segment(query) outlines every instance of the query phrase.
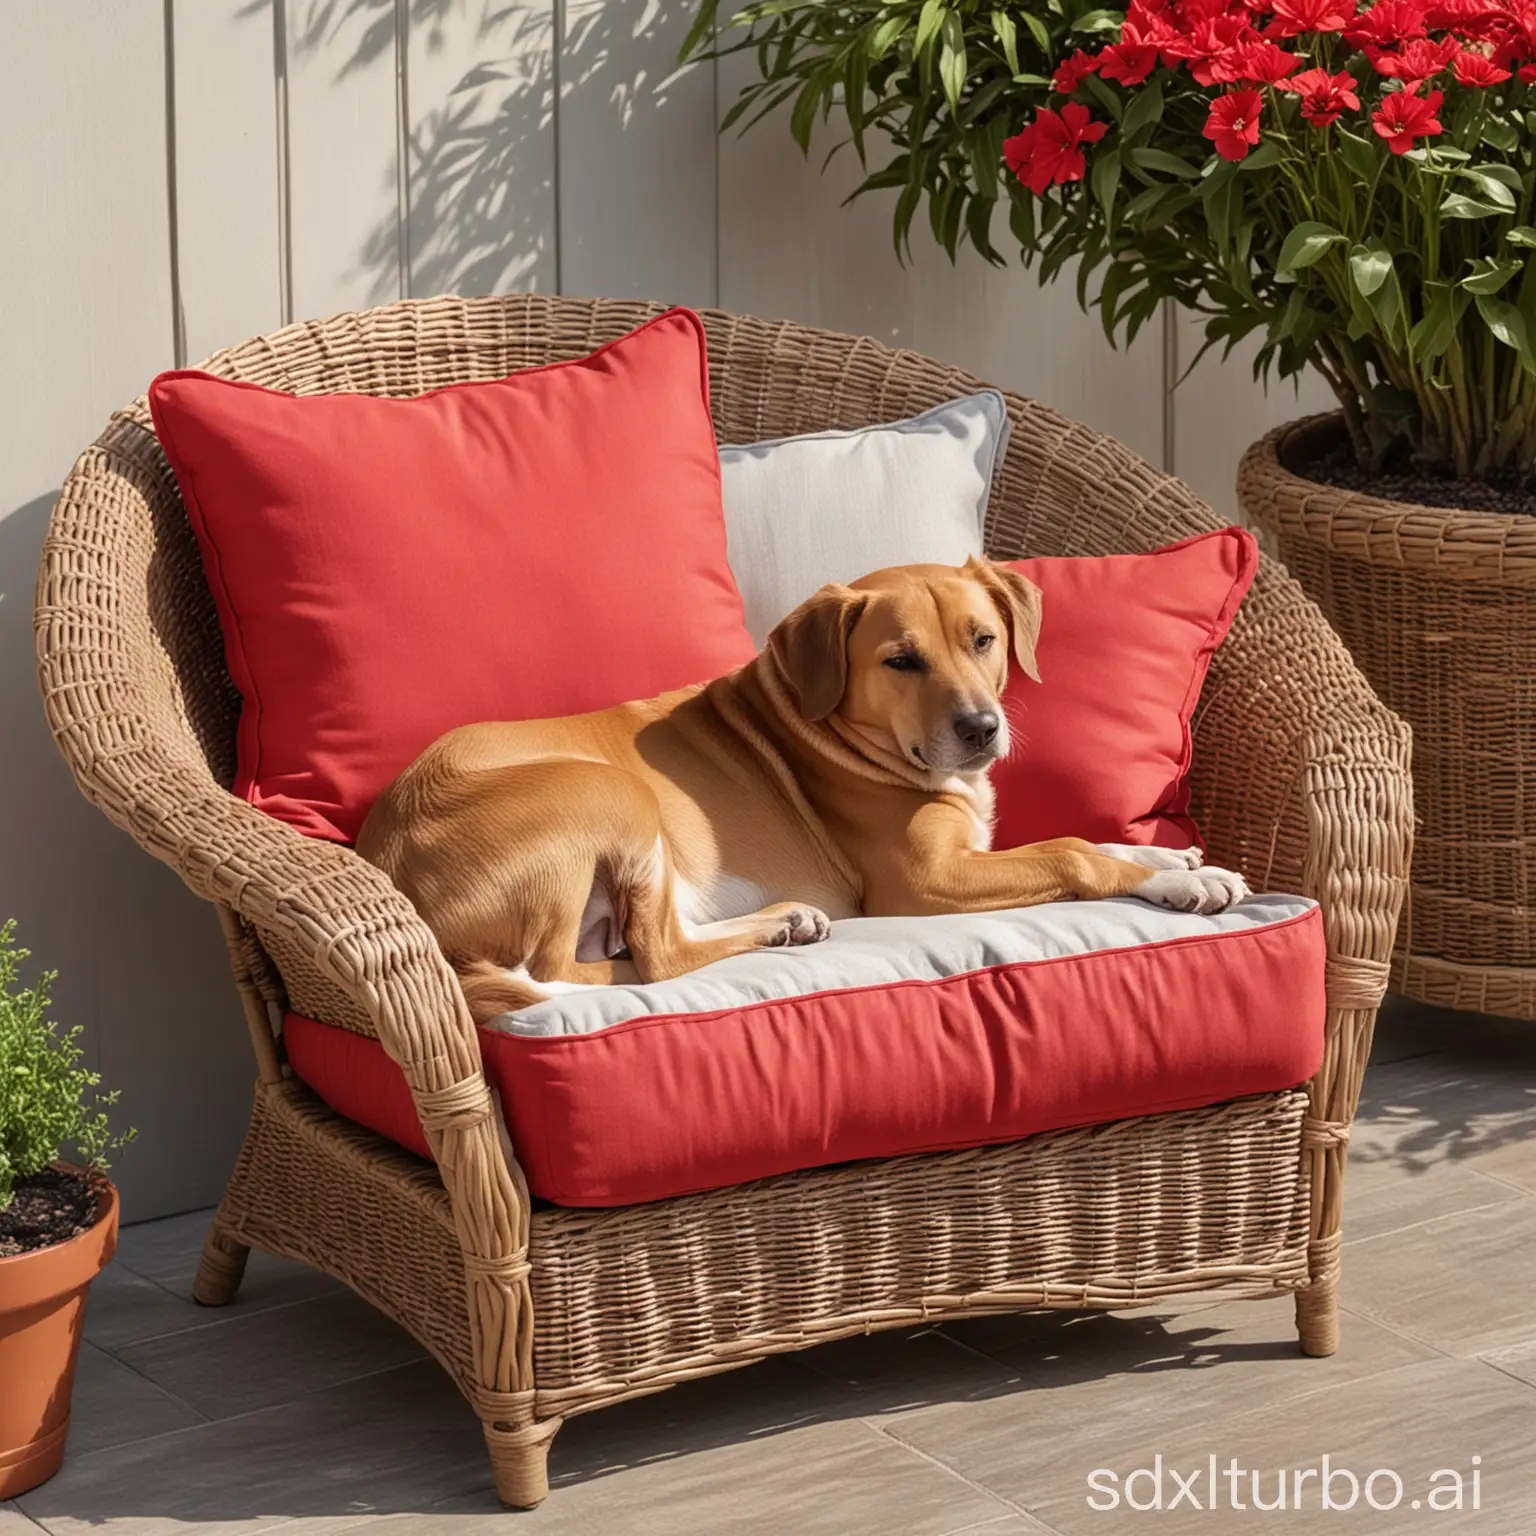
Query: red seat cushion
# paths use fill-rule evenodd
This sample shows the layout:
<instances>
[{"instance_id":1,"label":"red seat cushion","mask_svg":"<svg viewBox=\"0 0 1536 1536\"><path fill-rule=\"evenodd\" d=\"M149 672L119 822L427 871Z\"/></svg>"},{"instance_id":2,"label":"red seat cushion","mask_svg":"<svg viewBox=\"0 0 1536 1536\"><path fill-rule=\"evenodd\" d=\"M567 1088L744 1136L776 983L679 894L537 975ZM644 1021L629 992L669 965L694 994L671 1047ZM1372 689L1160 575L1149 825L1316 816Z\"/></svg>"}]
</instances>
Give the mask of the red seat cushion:
<instances>
[{"instance_id":1,"label":"red seat cushion","mask_svg":"<svg viewBox=\"0 0 1536 1536\"><path fill-rule=\"evenodd\" d=\"M673 310L588 357L403 399L344 394L295 397L189 370L160 375L149 391L154 424L182 489L220 617L230 673L242 695L235 793L311 835L351 842L378 793L439 734L466 722L558 716L597 709L722 675L755 654L727 558L717 453L709 411L702 325L688 310Z\"/></svg>"},{"instance_id":2,"label":"red seat cushion","mask_svg":"<svg viewBox=\"0 0 1536 1536\"><path fill-rule=\"evenodd\" d=\"M1067 904L968 918L856 919L836 924L825 945L735 958L664 984L600 989L543 1003L480 1029L483 1059L532 1193L560 1205L599 1207L642 1202L837 1162L1018 1139L1037 1132L1190 1107L1297 1085L1314 1074L1322 1058L1324 941L1318 908L1300 898L1256 897L1215 918L1168 913L1133 900ZM428 1149L402 1076L377 1041L290 1014L284 1032L293 1071L336 1110L425 1156ZM839 974L854 984L824 985Z\"/></svg>"},{"instance_id":3,"label":"red seat cushion","mask_svg":"<svg viewBox=\"0 0 1536 1536\"><path fill-rule=\"evenodd\" d=\"M1008 848L1068 835L1093 841L1181 847L1200 846L1200 833L1188 813L1192 718L1212 656L1226 635L1257 569L1257 543L1245 529L1226 528L1141 555L1030 559L1011 563L1042 589L1043 621L1037 651L1040 685L1013 668L1004 697L1010 718L1021 724L1025 744L991 771L997 806L993 848Z\"/></svg>"}]
</instances>

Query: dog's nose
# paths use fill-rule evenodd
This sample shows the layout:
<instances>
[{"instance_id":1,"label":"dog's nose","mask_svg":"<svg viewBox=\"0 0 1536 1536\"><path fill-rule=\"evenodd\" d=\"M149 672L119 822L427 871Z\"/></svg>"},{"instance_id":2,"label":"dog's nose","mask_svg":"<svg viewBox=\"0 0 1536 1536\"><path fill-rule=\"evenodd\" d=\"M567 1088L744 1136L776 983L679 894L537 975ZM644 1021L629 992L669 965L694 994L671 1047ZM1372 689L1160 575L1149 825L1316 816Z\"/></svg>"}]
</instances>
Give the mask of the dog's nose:
<instances>
[{"instance_id":1,"label":"dog's nose","mask_svg":"<svg viewBox=\"0 0 1536 1536\"><path fill-rule=\"evenodd\" d=\"M991 745L998 735L1000 724L999 716L994 711L979 711L956 716L953 723L955 733L961 744L976 750L981 750Z\"/></svg>"}]
</instances>

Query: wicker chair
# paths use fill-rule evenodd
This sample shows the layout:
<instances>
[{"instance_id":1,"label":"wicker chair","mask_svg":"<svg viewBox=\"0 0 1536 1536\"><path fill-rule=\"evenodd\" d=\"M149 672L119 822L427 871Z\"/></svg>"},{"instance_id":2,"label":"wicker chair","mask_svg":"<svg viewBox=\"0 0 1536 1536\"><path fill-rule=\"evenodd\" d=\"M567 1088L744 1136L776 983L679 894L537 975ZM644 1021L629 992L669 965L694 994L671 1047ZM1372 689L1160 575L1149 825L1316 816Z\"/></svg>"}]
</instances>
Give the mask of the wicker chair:
<instances>
[{"instance_id":1,"label":"wicker chair","mask_svg":"<svg viewBox=\"0 0 1536 1536\"><path fill-rule=\"evenodd\" d=\"M347 848L309 840L230 795L238 698L225 669L219 629L178 491L141 399L115 415L65 483L43 554L36 617L42 691L58 743L86 796L218 909L260 1071L249 1134L208 1239L194 1295L209 1306L233 1299L251 1246L299 1258L343 1280L431 1349L481 1417L501 1498L528 1507L547 1494L547 1447L565 1417L835 1337L934 1318L1043 1307L1118 1307L1199 1290L1258 1296L1294 1292L1302 1350L1324 1356L1336 1348L1341 1196L1346 1146L1405 884L1412 835L1408 729L1378 702L1314 607L1278 566L1266 562L1208 679L1198 720L1195 802L1213 860L1243 870L1255 887L1305 891L1323 904L1328 947L1326 1059L1311 1085L1203 1109L1041 1136L1009 1145L821 1169L640 1207L586 1212L534 1204L498 1133L466 1004L432 937L405 898ZM215 355L211 371L299 394L338 391L401 395L581 354L658 312L646 304L520 296L404 303L291 327ZM712 311L706 314L715 423L722 440L742 441L896 419L978 386L964 372L870 341ZM991 553L1085 555L1147 549L1218 525L1189 491L1118 444L1013 395L1014 435L992 504ZM275 1023L287 1009L379 1038L405 1075L437 1162L424 1162L340 1119L285 1071Z\"/></svg>"}]
</instances>

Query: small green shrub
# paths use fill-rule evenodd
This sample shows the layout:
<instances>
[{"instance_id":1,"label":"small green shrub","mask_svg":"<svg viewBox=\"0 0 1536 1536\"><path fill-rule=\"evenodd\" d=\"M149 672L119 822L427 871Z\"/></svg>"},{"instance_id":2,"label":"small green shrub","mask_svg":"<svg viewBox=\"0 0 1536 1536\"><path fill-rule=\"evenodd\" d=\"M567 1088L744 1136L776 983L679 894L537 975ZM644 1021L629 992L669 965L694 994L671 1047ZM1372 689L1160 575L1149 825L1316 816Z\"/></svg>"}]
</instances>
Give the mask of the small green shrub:
<instances>
[{"instance_id":1,"label":"small green shrub","mask_svg":"<svg viewBox=\"0 0 1536 1536\"><path fill-rule=\"evenodd\" d=\"M42 1171L68 1150L85 1167L106 1168L108 1155L134 1139L134 1130L113 1134L106 1109L117 1102L118 1093L96 1093L101 1076L79 1065L84 1054L76 1042L81 1031L79 1024L63 1031L48 1015L54 972L43 973L31 987L19 986L19 968L30 952L15 945L13 921L0 925L0 1211L10 1206L15 1181Z\"/></svg>"}]
</instances>

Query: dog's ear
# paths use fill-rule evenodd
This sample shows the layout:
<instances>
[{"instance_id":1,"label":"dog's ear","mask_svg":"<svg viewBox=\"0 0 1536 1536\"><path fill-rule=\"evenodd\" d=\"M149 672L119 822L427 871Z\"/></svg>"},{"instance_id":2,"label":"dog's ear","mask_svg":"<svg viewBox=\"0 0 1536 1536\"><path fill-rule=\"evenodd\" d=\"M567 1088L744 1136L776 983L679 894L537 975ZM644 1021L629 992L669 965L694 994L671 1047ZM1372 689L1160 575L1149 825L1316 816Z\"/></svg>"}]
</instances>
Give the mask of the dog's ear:
<instances>
[{"instance_id":1,"label":"dog's ear","mask_svg":"<svg viewBox=\"0 0 1536 1536\"><path fill-rule=\"evenodd\" d=\"M843 698L848 676L848 639L869 597L844 585L832 584L823 587L783 619L768 636L767 647L794 694L802 716L809 721L818 721L831 714Z\"/></svg>"},{"instance_id":2,"label":"dog's ear","mask_svg":"<svg viewBox=\"0 0 1536 1536\"><path fill-rule=\"evenodd\" d=\"M971 557L964 568L965 573L982 584L988 591L1009 629L1013 654L1022 671L1035 682L1041 682L1036 654L1042 619L1043 594L1037 586L1006 564Z\"/></svg>"}]
</instances>

